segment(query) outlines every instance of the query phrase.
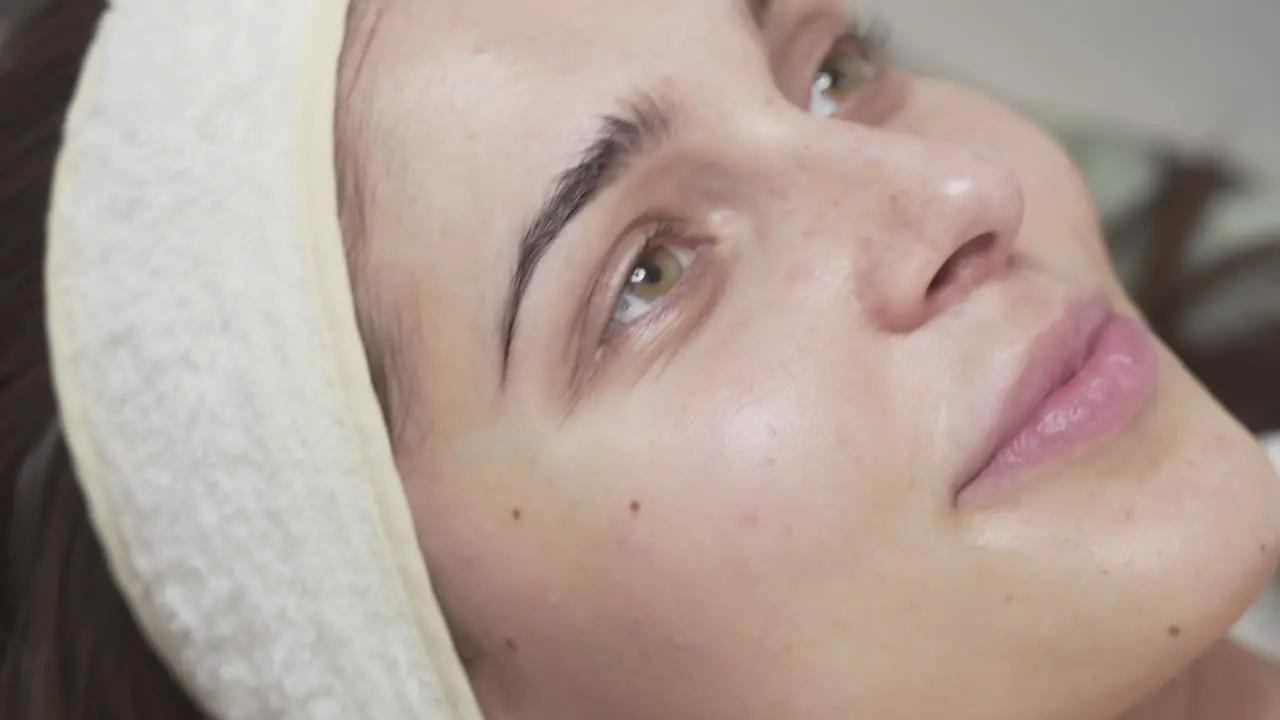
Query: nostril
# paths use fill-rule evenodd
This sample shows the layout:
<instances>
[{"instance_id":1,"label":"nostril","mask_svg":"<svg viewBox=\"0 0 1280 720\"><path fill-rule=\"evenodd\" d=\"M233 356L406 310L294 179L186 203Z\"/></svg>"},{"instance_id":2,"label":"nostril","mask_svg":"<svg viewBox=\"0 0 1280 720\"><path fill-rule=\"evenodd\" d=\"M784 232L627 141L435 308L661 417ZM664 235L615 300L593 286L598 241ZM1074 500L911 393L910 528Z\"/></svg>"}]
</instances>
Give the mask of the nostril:
<instances>
[{"instance_id":1,"label":"nostril","mask_svg":"<svg viewBox=\"0 0 1280 720\"><path fill-rule=\"evenodd\" d=\"M958 283L963 283L975 273L980 274L997 243L997 234L988 232L968 240L945 261L932 280L927 291L929 297L933 297Z\"/></svg>"}]
</instances>

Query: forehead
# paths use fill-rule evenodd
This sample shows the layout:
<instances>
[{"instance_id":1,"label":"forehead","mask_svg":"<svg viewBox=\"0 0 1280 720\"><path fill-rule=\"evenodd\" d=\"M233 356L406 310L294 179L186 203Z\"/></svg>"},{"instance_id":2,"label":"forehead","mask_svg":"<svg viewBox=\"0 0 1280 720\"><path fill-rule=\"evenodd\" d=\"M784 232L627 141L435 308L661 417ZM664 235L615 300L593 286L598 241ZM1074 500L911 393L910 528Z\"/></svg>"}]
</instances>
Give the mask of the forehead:
<instances>
[{"instance_id":1,"label":"forehead","mask_svg":"<svg viewBox=\"0 0 1280 720\"><path fill-rule=\"evenodd\" d=\"M489 170L494 158L502 158L505 170L513 160L543 168L546 156L560 156L575 149L619 98L651 89L688 97L720 90L726 67L745 70L744 63L760 63L745 11L751 0L397 0L389 5L374 42L377 71L370 79L379 109L378 120L403 133L432 141L431 156L437 165L455 157L478 170Z\"/></svg>"}]
</instances>

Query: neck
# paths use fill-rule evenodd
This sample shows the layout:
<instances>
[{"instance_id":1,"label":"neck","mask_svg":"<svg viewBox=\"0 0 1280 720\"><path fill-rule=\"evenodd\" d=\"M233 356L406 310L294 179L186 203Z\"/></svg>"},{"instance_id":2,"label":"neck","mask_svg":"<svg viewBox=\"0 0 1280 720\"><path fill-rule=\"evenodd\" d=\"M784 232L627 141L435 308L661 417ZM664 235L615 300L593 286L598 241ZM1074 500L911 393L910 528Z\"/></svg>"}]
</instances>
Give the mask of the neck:
<instances>
[{"instance_id":1,"label":"neck","mask_svg":"<svg viewBox=\"0 0 1280 720\"><path fill-rule=\"evenodd\" d=\"M1280 667L1226 642L1222 642L1197 661L1188 671L1118 720L1219 720L1224 717L1236 720L1267 720L1280 717Z\"/></svg>"}]
</instances>

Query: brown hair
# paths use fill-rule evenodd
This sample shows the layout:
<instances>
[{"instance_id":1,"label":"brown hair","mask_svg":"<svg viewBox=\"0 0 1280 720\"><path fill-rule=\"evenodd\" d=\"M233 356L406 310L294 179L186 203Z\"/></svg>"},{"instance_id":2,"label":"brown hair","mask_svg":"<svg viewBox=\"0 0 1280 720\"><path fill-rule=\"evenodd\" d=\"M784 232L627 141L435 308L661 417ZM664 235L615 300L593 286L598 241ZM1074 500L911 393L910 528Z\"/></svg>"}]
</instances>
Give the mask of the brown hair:
<instances>
[{"instance_id":1,"label":"brown hair","mask_svg":"<svg viewBox=\"0 0 1280 720\"><path fill-rule=\"evenodd\" d=\"M55 0L27 19L0 46L0 552L0 573L0 716L8 720L204 720L205 716L161 662L140 631L109 572L102 549L92 528L59 421L45 328L43 265L51 184L65 116L90 42L106 0ZM350 19L362 53L375 22L363 3L355 2ZM344 203L344 225L358 225L357 204ZM381 391L386 383L380 357L369 358ZM361 315L362 330L370 330L373 318ZM357 266L359 258L349 245L349 257Z\"/></svg>"},{"instance_id":2,"label":"brown hair","mask_svg":"<svg viewBox=\"0 0 1280 720\"><path fill-rule=\"evenodd\" d=\"M61 141L62 125L87 47L104 6L104 0L59 0L31 16L0 46L0 540L4 586L0 590L0 715L15 720L195 720L204 718L146 643L108 572L100 544L93 533L59 423L52 383L44 318L43 264L46 219L55 158Z\"/></svg>"}]
</instances>

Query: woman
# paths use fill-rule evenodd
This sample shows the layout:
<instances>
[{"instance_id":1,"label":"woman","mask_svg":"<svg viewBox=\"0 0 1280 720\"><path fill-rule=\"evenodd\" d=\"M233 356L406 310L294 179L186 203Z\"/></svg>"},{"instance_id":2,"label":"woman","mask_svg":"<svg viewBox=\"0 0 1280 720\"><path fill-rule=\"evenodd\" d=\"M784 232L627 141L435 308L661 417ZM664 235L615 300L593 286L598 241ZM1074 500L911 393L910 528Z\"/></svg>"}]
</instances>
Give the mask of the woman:
<instances>
[{"instance_id":1,"label":"woman","mask_svg":"<svg viewBox=\"0 0 1280 720\"><path fill-rule=\"evenodd\" d=\"M1010 111L966 90L893 71L873 36L834 0L608 2L491 0L369 1L352 4L336 98L337 184L357 310L413 525L467 676L486 718L701 720L716 718L1266 718L1280 713L1280 673L1220 640L1272 571L1280 541L1280 501L1272 469L1253 442L1143 329L1111 271L1084 187L1056 143ZM114 589L128 574L109 576L78 488L86 486L84 453L68 448L51 384L39 268L59 129L101 2L64 0L15 36L3 78L4 376L6 565L4 695L9 718L193 718L218 705L150 621L146 642ZM278 709L281 717L327 716L299 707ZM128 593L134 616L148 617L141 594Z\"/></svg>"}]
</instances>

